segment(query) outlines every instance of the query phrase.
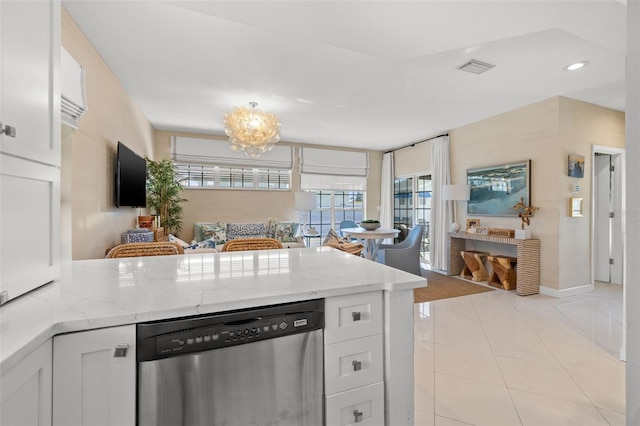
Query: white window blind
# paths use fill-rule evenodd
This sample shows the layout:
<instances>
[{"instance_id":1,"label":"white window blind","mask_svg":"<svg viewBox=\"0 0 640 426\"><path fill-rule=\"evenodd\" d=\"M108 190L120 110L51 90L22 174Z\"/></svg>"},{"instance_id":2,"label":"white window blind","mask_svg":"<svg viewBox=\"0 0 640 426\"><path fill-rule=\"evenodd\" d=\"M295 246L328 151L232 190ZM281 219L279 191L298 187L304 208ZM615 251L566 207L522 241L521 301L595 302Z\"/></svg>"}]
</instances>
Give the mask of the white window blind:
<instances>
[{"instance_id":1,"label":"white window blind","mask_svg":"<svg viewBox=\"0 0 640 426\"><path fill-rule=\"evenodd\" d=\"M355 176L366 177L368 173L368 153L362 152L343 151L322 149L306 148L301 148L301 173L306 174L316 174L346 176Z\"/></svg>"},{"instance_id":2,"label":"white window blind","mask_svg":"<svg viewBox=\"0 0 640 426\"><path fill-rule=\"evenodd\" d=\"M332 190L336 191L349 190L355 190L362 191L366 190L366 179L368 172L368 153L308 148L301 148L301 190Z\"/></svg>"},{"instance_id":3,"label":"white window blind","mask_svg":"<svg viewBox=\"0 0 640 426\"><path fill-rule=\"evenodd\" d=\"M291 170L293 167L293 148L289 146L277 145L270 151L263 153L259 158L253 159L249 158L242 152L237 152L230 149L228 142L220 140L183 137L172 137L172 158L174 162L182 163L205 164L230 167Z\"/></svg>"},{"instance_id":4,"label":"white window blind","mask_svg":"<svg viewBox=\"0 0 640 426\"><path fill-rule=\"evenodd\" d=\"M364 191L366 190L366 177L350 176L316 175L315 174L301 174L301 190L322 190L343 191L347 190Z\"/></svg>"}]
</instances>

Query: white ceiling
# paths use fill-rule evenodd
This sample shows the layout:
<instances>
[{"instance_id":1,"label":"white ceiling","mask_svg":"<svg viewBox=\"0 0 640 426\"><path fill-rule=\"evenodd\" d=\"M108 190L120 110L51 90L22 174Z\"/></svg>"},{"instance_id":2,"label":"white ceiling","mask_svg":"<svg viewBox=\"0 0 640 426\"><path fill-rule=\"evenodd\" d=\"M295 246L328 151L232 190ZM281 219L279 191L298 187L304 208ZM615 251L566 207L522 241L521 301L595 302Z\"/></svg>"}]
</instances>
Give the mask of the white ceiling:
<instances>
[{"instance_id":1,"label":"white ceiling","mask_svg":"<svg viewBox=\"0 0 640 426\"><path fill-rule=\"evenodd\" d=\"M223 115L235 106L247 106L250 101L258 101L260 109L275 112L281 121L282 141L383 150L388 150L432 137L478 120L559 95L624 111L625 100L626 4L617 0L566 1L343 1L128 1L62 0L67 9L156 129L224 135ZM455 69L472 58L497 65L480 76ZM579 60L588 60L590 65L576 72L565 72L562 67Z\"/></svg>"}]
</instances>

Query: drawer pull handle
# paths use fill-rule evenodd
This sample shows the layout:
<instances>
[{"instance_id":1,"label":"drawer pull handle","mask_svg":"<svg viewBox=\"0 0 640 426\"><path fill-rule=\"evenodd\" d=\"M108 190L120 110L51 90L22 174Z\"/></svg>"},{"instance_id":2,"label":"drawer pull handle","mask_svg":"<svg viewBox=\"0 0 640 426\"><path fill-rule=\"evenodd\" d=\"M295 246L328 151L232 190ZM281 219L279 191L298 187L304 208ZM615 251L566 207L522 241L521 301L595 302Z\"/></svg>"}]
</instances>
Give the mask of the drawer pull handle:
<instances>
[{"instance_id":1,"label":"drawer pull handle","mask_svg":"<svg viewBox=\"0 0 640 426\"><path fill-rule=\"evenodd\" d=\"M129 346L128 344L117 344L115 348L114 354L113 356L117 358L126 357L128 352Z\"/></svg>"},{"instance_id":2,"label":"drawer pull handle","mask_svg":"<svg viewBox=\"0 0 640 426\"><path fill-rule=\"evenodd\" d=\"M352 318L354 322L356 321L360 321L361 319L361 312L352 312Z\"/></svg>"},{"instance_id":3,"label":"drawer pull handle","mask_svg":"<svg viewBox=\"0 0 640 426\"><path fill-rule=\"evenodd\" d=\"M357 411L359 410L354 410L353 414L356 423L361 422L362 422L363 418L363 412Z\"/></svg>"},{"instance_id":4,"label":"drawer pull handle","mask_svg":"<svg viewBox=\"0 0 640 426\"><path fill-rule=\"evenodd\" d=\"M362 363L361 361L353 360L352 363L353 367L353 371L360 371L362 368Z\"/></svg>"},{"instance_id":5,"label":"drawer pull handle","mask_svg":"<svg viewBox=\"0 0 640 426\"><path fill-rule=\"evenodd\" d=\"M3 126L1 122L0 123L0 135L5 134L10 137L15 137L16 135L16 128L12 126L8 125Z\"/></svg>"}]
</instances>

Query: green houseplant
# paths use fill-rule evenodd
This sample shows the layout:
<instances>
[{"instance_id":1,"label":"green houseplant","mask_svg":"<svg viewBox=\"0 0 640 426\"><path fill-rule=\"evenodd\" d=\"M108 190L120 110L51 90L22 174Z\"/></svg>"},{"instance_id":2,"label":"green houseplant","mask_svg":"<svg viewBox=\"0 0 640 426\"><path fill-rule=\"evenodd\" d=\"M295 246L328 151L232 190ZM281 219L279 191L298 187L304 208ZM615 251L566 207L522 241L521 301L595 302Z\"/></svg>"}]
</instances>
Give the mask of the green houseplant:
<instances>
[{"instance_id":1,"label":"green houseplant","mask_svg":"<svg viewBox=\"0 0 640 426\"><path fill-rule=\"evenodd\" d=\"M182 203L188 201L180 196L184 188L182 181L178 176L171 160L166 158L157 162L146 157L147 165L147 208L160 215L160 226L165 228L165 233L171 233L178 236L182 229L182 214L183 212Z\"/></svg>"}]
</instances>

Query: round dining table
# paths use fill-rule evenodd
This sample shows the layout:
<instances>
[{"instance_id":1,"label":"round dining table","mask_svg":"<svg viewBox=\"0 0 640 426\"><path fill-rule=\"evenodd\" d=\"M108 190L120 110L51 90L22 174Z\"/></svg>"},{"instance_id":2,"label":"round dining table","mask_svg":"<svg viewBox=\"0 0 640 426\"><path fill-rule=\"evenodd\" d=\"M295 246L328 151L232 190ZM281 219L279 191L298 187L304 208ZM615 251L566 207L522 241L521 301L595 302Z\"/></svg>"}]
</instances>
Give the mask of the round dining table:
<instances>
[{"instance_id":1,"label":"round dining table","mask_svg":"<svg viewBox=\"0 0 640 426\"><path fill-rule=\"evenodd\" d=\"M364 245L364 257L368 259L376 261L377 260L378 248L379 244L385 239L390 238L395 238L401 230L389 228L379 228L375 230L367 230L358 226L357 228L347 228L341 229L341 233L345 235L349 234L353 238L360 240Z\"/></svg>"}]
</instances>

